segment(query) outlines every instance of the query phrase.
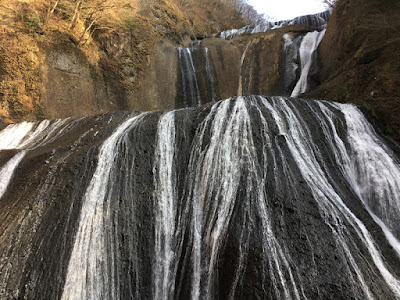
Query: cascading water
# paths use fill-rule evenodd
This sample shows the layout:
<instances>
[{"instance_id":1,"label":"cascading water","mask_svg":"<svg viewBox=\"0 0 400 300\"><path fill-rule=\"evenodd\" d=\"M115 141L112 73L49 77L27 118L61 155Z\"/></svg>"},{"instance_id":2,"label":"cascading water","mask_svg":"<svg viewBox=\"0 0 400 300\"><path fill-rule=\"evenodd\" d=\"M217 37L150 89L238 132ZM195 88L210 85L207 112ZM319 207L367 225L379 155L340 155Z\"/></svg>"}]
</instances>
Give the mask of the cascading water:
<instances>
[{"instance_id":1,"label":"cascading water","mask_svg":"<svg viewBox=\"0 0 400 300\"><path fill-rule=\"evenodd\" d=\"M25 155L26 153L25 151L21 151L18 153L9 160L0 170L0 199L6 190L13 176L15 170Z\"/></svg>"},{"instance_id":2,"label":"cascading water","mask_svg":"<svg viewBox=\"0 0 400 300\"><path fill-rule=\"evenodd\" d=\"M193 60L191 48L178 48L180 67L182 82L183 100L184 106L197 106L201 105L201 100L199 86L196 74L196 72Z\"/></svg>"},{"instance_id":3,"label":"cascading water","mask_svg":"<svg viewBox=\"0 0 400 300\"><path fill-rule=\"evenodd\" d=\"M250 96L228 99L203 108L190 108L167 112L139 113L116 113L73 120L12 125L0 132L2 149L0 159L2 167L13 172L0 171L0 182L11 173L0 201L0 297L6 299L18 298L41 299L241 299L245 297L267 299L400 299L400 250L399 246L400 186L400 164L396 157L378 136L357 108L353 105L277 97Z\"/></svg>"},{"instance_id":4,"label":"cascading water","mask_svg":"<svg viewBox=\"0 0 400 300\"><path fill-rule=\"evenodd\" d=\"M303 37L301 35L295 38L293 38L290 34L286 34L283 36L284 44L283 54L284 56L284 70L282 82L283 86L283 95L290 96L300 76L299 66L299 62L298 55L299 57L298 49Z\"/></svg>"},{"instance_id":5,"label":"cascading water","mask_svg":"<svg viewBox=\"0 0 400 300\"><path fill-rule=\"evenodd\" d=\"M16 169L28 150L26 149L33 149L53 139L64 130L61 129L65 121L59 120L51 124L51 122L47 120L40 122L36 127L34 123L24 122L17 124L8 126L7 128L0 133L0 150L7 150L18 149L22 150L14 155L0 170L0 198L2 197L10 182Z\"/></svg>"},{"instance_id":6,"label":"cascading water","mask_svg":"<svg viewBox=\"0 0 400 300\"><path fill-rule=\"evenodd\" d=\"M319 46L325 33L325 30L321 31L322 32L315 31L307 33L301 40L298 52L299 52L300 76L291 94L292 97L295 97L310 90L311 88L316 86L315 83L313 87L311 76L317 74L318 74L318 60L316 59L318 46Z\"/></svg>"},{"instance_id":7,"label":"cascading water","mask_svg":"<svg viewBox=\"0 0 400 300\"><path fill-rule=\"evenodd\" d=\"M213 65L211 60L209 48L205 47L204 50L205 64L205 68L208 85L208 89L211 93L211 101L217 101L218 99L216 89L216 85L214 75L214 70Z\"/></svg>"},{"instance_id":8,"label":"cascading water","mask_svg":"<svg viewBox=\"0 0 400 300\"><path fill-rule=\"evenodd\" d=\"M119 254L119 244L115 240L119 235L120 229L113 211L115 198L113 173L117 173L120 169L115 170L117 158L130 144L126 139L126 134L142 121L144 114L133 117L121 124L118 128L103 144L99 152L99 162L92 179L86 191L81 210L78 228L68 267L64 290L61 299L121 299L121 294L119 284L119 272L120 262L118 262ZM136 246L130 245L132 250Z\"/></svg>"},{"instance_id":9,"label":"cascading water","mask_svg":"<svg viewBox=\"0 0 400 300\"><path fill-rule=\"evenodd\" d=\"M377 134L356 106L320 101L256 96L236 97L202 107L198 106L219 99L210 48L197 41L188 48L178 48L180 79L176 106L190 108L161 112L116 112L85 118L11 124L0 132L0 299L340 299L400 299L400 163L397 157ZM298 96L313 87L317 49L325 30L297 36L284 35L284 56L283 89L286 96ZM249 27L242 32L257 32L292 24L325 25L331 13L326 12L259 27ZM249 40L242 52L238 95L248 94L246 60L255 42ZM240 31L220 34L227 39Z\"/></svg>"},{"instance_id":10,"label":"cascading water","mask_svg":"<svg viewBox=\"0 0 400 300\"><path fill-rule=\"evenodd\" d=\"M178 107L199 106L206 103L217 100L218 98L216 91L213 65L210 56L208 47L202 47L201 42L197 42L195 43L191 43L188 48L183 48L181 47L177 48L180 68L180 88L178 89L177 104Z\"/></svg>"},{"instance_id":11,"label":"cascading water","mask_svg":"<svg viewBox=\"0 0 400 300\"><path fill-rule=\"evenodd\" d=\"M319 31L314 31L299 35L295 37L289 34L284 34L282 38L284 42L280 63L278 76L280 77L280 83L276 84L279 88L275 87L275 90L278 90L277 95L296 97L303 93L308 92L319 85L319 71L318 48L325 34L325 30ZM260 47L257 39L249 39L244 47L240 61L240 71L237 96L257 94L262 87L260 82L266 82L268 87L268 79L272 82L277 73L271 73L261 79L259 77L260 70L264 66L254 64L254 55ZM275 86L269 83L269 89ZM272 67L278 69L278 65Z\"/></svg>"},{"instance_id":12,"label":"cascading water","mask_svg":"<svg viewBox=\"0 0 400 300\"><path fill-rule=\"evenodd\" d=\"M155 195L156 201L155 218L157 219L155 231L155 261L153 269L153 299L173 299L175 284L174 280L177 261L174 247L175 239L175 235L178 230L175 226L175 221L178 201L177 203L176 181L174 160L175 146L175 112L168 112L159 119L155 156L154 178L155 186Z\"/></svg>"},{"instance_id":13,"label":"cascading water","mask_svg":"<svg viewBox=\"0 0 400 300\"><path fill-rule=\"evenodd\" d=\"M300 16L293 19L275 22L267 22L261 25L252 25L246 26L240 29L234 29L221 32L216 36L223 39L231 39L236 37L244 33L250 33L252 34L261 32L265 32L273 29L280 28L285 26L294 25L306 25L324 28L327 24L331 15L332 11L327 9L327 11L311 15Z\"/></svg>"},{"instance_id":14,"label":"cascading water","mask_svg":"<svg viewBox=\"0 0 400 300\"><path fill-rule=\"evenodd\" d=\"M273 32L269 34L261 34L253 37L249 35L240 39L230 42L215 40L199 41L191 43L188 48L178 48L179 74L175 103L177 108L199 106L219 99L219 94L230 96L238 96L258 94L271 95L279 95L296 97L318 86L319 82L319 65L318 48L324 36L326 25L332 11L327 11L318 14L299 17L292 20L270 23L263 29L259 26L242 28L239 32L246 32L255 33L297 24L309 25L309 27L294 27L290 29ZM284 43L282 49L275 46L281 33ZM271 53L265 51L270 47L275 50ZM230 62L234 56L235 63ZM240 60L239 65L236 60ZM215 78L217 73L219 78Z\"/></svg>"}]
</instances>

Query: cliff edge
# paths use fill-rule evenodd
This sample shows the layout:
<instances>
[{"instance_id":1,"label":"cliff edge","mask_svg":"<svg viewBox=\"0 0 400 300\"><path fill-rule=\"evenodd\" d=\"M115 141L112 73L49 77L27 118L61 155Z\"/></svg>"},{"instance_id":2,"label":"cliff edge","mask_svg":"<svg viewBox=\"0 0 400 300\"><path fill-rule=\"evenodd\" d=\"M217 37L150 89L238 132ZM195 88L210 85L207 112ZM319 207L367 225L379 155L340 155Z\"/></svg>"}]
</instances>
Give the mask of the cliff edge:
<instances>
[{"instance_id":1,"label":"cliff edge","mask_svg":"<svg viewBox=\"0 0 400 300\"><path fill-rule=\"evenodd\" d=\"M321 73L321 87L308 95L316 98L342 102L350 102L362 105L374 118L386 133L398 139L400 135L400 54L399 50L400 46L400 2L396 0L339 0L332 15L324 38L320 47Z\"/></svg>"},{"instance_id":2,"label":"cliff edge","mask_svg":"<svg viewBox=\"0 0 400 300\"><path fill-rule=\"evenodd\" d=\"M236 8L221 1L138 0L3 0L0 5L0 117L4 122L86 116L109 111L124 110L149 110L170 108L175 106L169 99L174 99L177 66L176 47L195 39L210 36L211 33L237 26L244 26L258 16L238 12Z\"/></svg>"}]
</instances>

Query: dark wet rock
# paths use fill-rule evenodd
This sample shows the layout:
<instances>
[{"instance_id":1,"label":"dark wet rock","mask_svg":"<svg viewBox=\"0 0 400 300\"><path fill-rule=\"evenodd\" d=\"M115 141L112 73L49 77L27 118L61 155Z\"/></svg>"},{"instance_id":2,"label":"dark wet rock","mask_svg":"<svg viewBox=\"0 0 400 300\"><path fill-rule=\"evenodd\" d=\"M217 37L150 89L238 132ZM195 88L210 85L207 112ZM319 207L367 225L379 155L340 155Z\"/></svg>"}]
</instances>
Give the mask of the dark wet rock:
<instances>
[{"instance_id":1,"label":"dark wet rock","mask_svg":"<svg viewBox=\"0 0 400 300\"><path fill-rule=\"evenodd\" d=\"M25 145L26 154L19 164L8 173L14 174L0 202L0 298L59 299L105 297L111 299L151 299L159 295L172 299L204 298L221 299L229 298L280 299L286 296L313 299L363 299L369 294L375 298L396 299L400 294L388 281L400 282L399 256L368 210L373 211L387 226L395 236L399 237L398 216L382 209L396 197L396 172L400 172L396 155L382 144L364 144L364 148L353 148L357 138L352 130L366 121L354 106L281 98L266 98L252 96L224 101L202 107L150 113L109 113L93 117L49 123L42 141L37 138ZM1 150L0 158L2 168L18 153L25 150ZM381 164L392 173L386 177L388 185L374 181L382 170L374 170ZM360 165L374 163L375 168L360 169L354 174L347 164ZM363 152L373 155L380 146L384 151L370 160L363 160ZM386 196L379 199L379 205L373 204L379 189L385 189ZM112 140L113 152L104 152L103 147ZM377 138L371 129L359 127L371 137ZM372 189L370 194L358 194L367 187ZM32 136L39 137L39 131L30 131Z\"/></svg>"}]
</instances>

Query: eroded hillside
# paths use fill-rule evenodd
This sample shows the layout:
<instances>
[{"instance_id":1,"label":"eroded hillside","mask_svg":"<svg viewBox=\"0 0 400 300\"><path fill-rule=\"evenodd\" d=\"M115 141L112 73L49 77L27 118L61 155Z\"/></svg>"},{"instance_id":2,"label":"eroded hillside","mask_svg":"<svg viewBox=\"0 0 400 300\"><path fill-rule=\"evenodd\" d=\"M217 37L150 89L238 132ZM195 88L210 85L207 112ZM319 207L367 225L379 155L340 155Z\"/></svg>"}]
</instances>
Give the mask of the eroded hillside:
<instances>
[{"instance_id":1,"label":"eroded hillside","mask_svg":"<svg viewBox=\"0 0 400 300\"><path fill-rule=\"evenodd\" d=\"M150 110L171 107L169 103L151 96L147 85L152 76L148 71L156 60L168 63L164 54L156 55L157 49L162 48L162 53L174 51L174 47L192 39L208 36L213 32L257 21L257 15L251 10L243 11L228 1L177 1L162 0L150 1L128 0L89 0L29 1L5 0L0 4L0 114L5 122L75 116L82 116L115 110L128 109ZM158 43L162 39L162 44Z\"/></svg>"}]
</instances>

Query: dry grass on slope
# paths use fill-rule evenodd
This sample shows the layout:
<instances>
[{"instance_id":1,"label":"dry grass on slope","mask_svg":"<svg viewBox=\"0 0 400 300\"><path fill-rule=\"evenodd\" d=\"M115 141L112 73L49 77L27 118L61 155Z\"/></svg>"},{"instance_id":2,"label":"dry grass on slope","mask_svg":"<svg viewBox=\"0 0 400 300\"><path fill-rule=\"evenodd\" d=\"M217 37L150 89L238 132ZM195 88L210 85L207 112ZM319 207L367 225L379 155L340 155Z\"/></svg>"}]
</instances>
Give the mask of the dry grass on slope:
<instances>
[{"instance_id":1,"label":"dry grass on slope","mask_svg":"<svg viewBox=\"0 0 400 300\"><path fill-rule=\"evenodd\" d=\"M129 102L141 83L142 78L151 62L158 39L166 38L178 45L188 38L201 38L225 29L239 27L249 23L251 18L251 10L243 10L242 0L1 0L0 5L0 118L6 121L16 121L46 118L46 110L46 93L49 89L46 73L47 56L52 50L72 52L79 56L84 56L91 70L106 80L113 81L114 90L120 91L116 97L124 104L123 108L129 108Z\"/></svg>"},{"instance_id":2,"label":"dry grass on slope","mask_svg":"<svg viewBox=\"0 0 400 300\"><path fill-rule=\"evenodd\" d=\"M151 1L131 0L24 0L2 0L0 4L0 117L5 121L14 121L29 120L46 117L41 106L45 89L43 76L47 53L55 48L59 49L66 45L66 52L72 45L86 56L88 62L96 69L116 79L122 88L131 92L137 87L142 73L149 64L157 40L166 36L179 43L184 35L194 35L187 21L179 8L170 1L164 0Z\"/></svg>"}]
</instances>

